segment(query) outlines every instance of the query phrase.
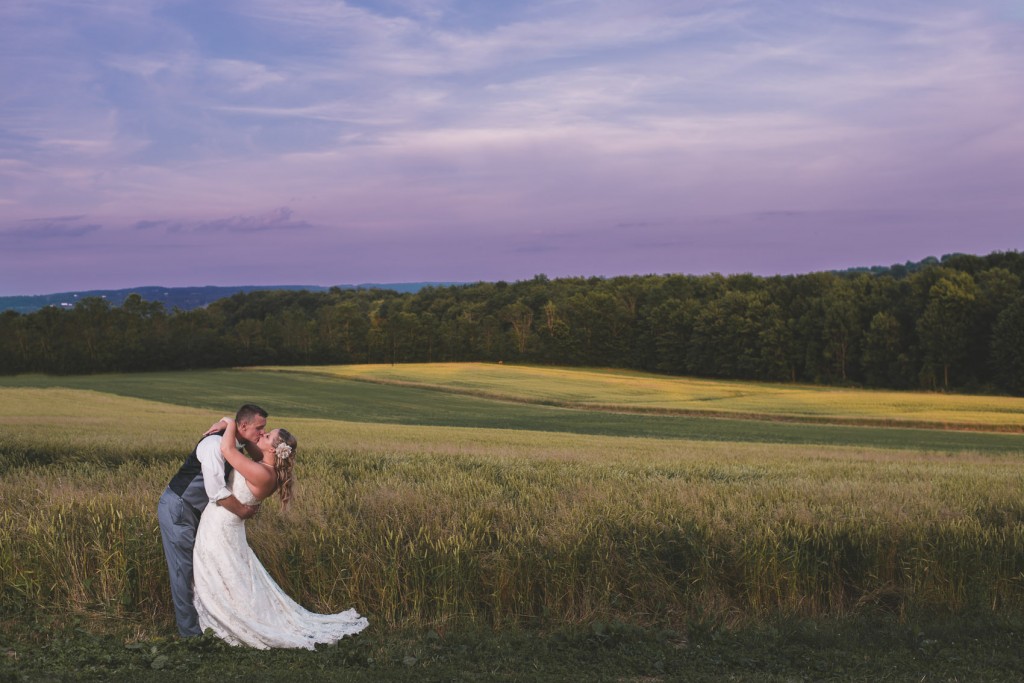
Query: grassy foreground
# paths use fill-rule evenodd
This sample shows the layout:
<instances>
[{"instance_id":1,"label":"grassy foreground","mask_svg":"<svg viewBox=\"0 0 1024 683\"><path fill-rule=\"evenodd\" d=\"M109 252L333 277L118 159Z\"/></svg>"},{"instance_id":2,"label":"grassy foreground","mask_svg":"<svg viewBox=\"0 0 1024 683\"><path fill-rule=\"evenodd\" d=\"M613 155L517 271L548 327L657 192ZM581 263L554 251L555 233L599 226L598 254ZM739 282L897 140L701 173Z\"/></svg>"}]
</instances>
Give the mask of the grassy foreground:
<instances>
[{"instance_id":1,"label":"grassy foreground","mask_svg":"<svg viewBox=\"0 0 1024 683\"><path fill-rule=\"evenodd\" d=\"M257 653L227 649L215 642L176 643L155 516L155 499L215 412L76 389L0 388L0 679L139 680L290 677L293 670L312 680L792 680L1015 680L1021 677L1021 616L1024 612L1024 479L1018 450L924 451L835 446L708 442L520 430L363 423L301 417L300 391L283 396L296 404L272 413L300 437L300 486L295 509L286 516L271 501L249 527L253 548L283 588L312 610L333 611L354 606L372 619L370 633L316 653ZM241 372L221 374L208 395L188 372L163 385L148 375L151 395L191 391L196 405L255 387L230 385Z\"/></svg>"},{"instance_id":2,"label":"grassy foreground","mask_svg":"<svg viewBox=\"0 0 1024 683\"><path fill-rule=\"evenodd\" d=\"M594 623L581 627L491 630L487 629L372 631L316 651L257 651L230 647L209 636L189 643L170 638L127 639L82 628L53 629L44 623L32 624L46 634L45 638L9 630L0 631L0 681L189 681L194 683L232 681L523 681L536 682L593 681L656 683L661 681L779 683L798 681L972 681L1019 681L1023 676L1021 622L964 620L941 624L897 624L884 620L847 620L842 622L790 621L732 629L694 623L685 633L667 628L642 628L621 623Z\"/></svg>"}]
</instances>

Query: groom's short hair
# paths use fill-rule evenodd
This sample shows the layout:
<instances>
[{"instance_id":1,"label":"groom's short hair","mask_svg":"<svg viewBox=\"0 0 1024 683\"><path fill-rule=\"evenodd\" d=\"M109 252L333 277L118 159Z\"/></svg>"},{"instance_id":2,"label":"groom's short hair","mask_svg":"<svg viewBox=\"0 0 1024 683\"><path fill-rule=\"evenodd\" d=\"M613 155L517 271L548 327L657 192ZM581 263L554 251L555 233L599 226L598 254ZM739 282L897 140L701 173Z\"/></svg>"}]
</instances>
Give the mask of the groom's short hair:
<instances>
[{"instance_id":1,"label":"groom's short hair","mask_svg":"<svg viewBox=\"0 0 1024 683\"><path fill-rule=\"evenodd\" d=\"M236 423L249 422L253 421L258 416L264 418L268 418L268 413L260 407L253 404L243 404L237 412L235 419Z\"/></svg>"}]
</instances>

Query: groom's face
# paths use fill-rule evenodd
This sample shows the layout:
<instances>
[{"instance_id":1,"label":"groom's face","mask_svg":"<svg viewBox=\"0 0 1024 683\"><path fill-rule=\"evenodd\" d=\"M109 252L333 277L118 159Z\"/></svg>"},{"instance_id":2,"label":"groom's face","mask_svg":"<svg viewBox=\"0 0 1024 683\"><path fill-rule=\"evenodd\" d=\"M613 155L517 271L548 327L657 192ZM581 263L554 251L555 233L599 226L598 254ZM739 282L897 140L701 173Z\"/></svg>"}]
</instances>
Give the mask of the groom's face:
<instances>
[{"instance_id":1,"label":"groom's face","mask_svg":"<svg viewBox=\"0 0 1024 683\"><path fill-rule=\"evenodd\" d=\"M257 415L253 420L240 422L237 426L237 433L242 439L250 443L256 443L264 433L267 422L266 418Z\"/></svg>"}]
</instances>

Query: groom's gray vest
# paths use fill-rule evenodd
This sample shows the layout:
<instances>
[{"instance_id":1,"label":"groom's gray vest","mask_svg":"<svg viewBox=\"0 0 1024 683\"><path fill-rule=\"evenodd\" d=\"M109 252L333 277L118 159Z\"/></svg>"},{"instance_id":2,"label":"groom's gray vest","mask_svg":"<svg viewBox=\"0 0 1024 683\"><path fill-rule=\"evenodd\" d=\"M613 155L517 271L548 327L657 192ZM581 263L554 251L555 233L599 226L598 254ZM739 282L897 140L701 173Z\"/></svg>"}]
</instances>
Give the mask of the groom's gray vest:
<instances>
[{"instance_id":1,"label":"groom's gray vest","mask_svg":"<svg viewBox=\"0 0 1024 683\"><path fill-rule=\"evenodd\" d=\"M170 483L168 487L186 503L200 513L204 510L209 501L204 485L204 480L202 472L202 467L197 455L198 443ZM233 467L225 461L225 482ZM223 430L215 434L223 436Z\"/></svg>"}]
</instances>

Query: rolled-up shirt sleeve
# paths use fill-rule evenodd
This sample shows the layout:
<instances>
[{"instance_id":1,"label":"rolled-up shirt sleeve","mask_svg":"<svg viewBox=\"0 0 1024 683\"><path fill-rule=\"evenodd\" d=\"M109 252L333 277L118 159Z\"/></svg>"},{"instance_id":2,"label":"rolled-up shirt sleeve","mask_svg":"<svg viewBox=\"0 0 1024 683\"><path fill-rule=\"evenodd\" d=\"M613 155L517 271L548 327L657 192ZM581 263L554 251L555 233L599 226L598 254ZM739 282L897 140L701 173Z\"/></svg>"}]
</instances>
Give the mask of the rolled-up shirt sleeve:
<instances>
[{"instance_id":1,"label":"rolled-up shirt sleeve","mask_svg":"<svg viewBox=\"0 0 1024 683\"><path fill-rule=\"evenodd\" d=\"M196 454L201 464L205 489L211 504L216 504L217 501L232 495L226 485L224 459L220 451L221 435L211 435L201 441L197 447Z\"/></svg>"}]
</instances>

